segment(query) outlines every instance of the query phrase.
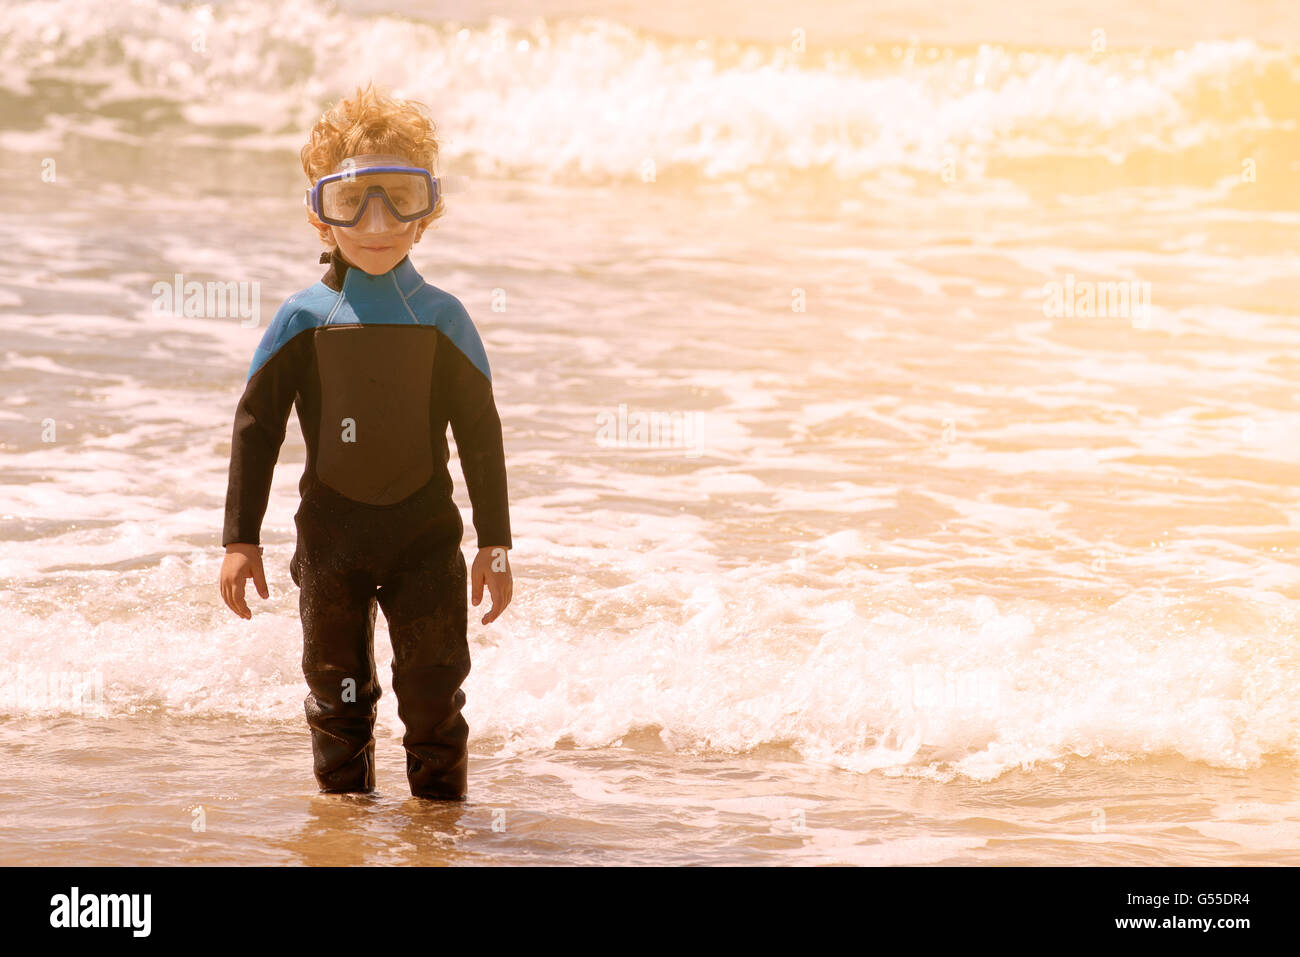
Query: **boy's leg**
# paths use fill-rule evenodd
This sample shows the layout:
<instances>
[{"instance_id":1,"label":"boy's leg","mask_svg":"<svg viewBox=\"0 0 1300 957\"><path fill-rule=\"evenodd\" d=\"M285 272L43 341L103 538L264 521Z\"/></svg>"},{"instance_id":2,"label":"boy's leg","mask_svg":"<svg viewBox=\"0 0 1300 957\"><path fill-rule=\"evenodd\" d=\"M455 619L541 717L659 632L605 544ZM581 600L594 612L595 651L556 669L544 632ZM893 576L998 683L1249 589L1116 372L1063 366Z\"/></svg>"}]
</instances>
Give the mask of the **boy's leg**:
<instances>
[{"instance_id":1,"label":"boy's leg","mask_svg":"<svg viewBox=\"0 0 1300 957\"><path fill-rule=\"evenodd\" d=\"M328 560L303 559L294 553L294 580L300 584L300 614L304 636L302 666L310 691L305 700L306 719L311 729L315 775L322 792L332 793L373 790L375 786L374 727L381 689L377 681L373 650L373 635L376 610L375 586L361 571L335 569Z\"/></svg>"},{"instance_id":2,"label":"boy's leg","mask_svg":"<svg viewBox=\"0 0 1300 957\"><path fill-rule=\"evenodd\" d=\"M407 754L407 779L413 796L463 800L467 791L468 726L462 712L466 697L460 687L471 669L467 640L467 570L458 542L430 550L418 563L407 565L380 586L377 597L388 621L393 648L393 687L405 732L403 741Z\"/></svg>"}]
</instances>

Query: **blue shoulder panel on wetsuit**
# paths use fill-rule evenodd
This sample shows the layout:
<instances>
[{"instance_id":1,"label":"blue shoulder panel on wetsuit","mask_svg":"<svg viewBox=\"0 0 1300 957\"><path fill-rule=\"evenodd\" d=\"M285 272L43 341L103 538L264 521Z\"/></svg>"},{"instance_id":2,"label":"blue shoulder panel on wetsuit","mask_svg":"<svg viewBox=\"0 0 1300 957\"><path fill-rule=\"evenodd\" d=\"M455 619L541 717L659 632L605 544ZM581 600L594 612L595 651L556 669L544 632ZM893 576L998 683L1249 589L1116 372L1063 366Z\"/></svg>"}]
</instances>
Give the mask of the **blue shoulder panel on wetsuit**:
<instances>
[{"instance_id":1,"label":"blue shoulder panel on wetsuit","mask_svg":"<svg viewBox=\"0 0 1300 957\"><path fill-rule=\"evenodd\" d=\"M421 322L435 325L483 374L491 383L491 373L485 350L477 330L462 303L454 296L425 282L415 293L408 297L408 302L412 310Z\"/></svg>"},{"instance_id":2,"label":"blue shoulder panel on wetsuit","mask_svg":"<svg viewBox=\"0 0 1300 957\"><path fill-rule=\"evenodd\" d=\"M355 267L347 269L341 292L335 292L321 281L289 297L281 306L267 329L250 365L249 378L278 350L300 332L317 326L355 324L418 324L435 326L491 381L490 367L481 339L463 304L453 295L427 283L415 269L408 256L387 273L374 277Z\"/></svg>"},{"instance_id":3,"label":"blue shoulder panel on wetsuit","mask_svg":"<svg viewBox=\"0 0 1300 957\"><path fill-rule=\"evenodd\" d=\"M281 305L267 328L250 364L248 375L249 380L266 361L297 334L322 323L337 295L322 284L317 284L292 295Z\"/></svg>"}]
</instances>

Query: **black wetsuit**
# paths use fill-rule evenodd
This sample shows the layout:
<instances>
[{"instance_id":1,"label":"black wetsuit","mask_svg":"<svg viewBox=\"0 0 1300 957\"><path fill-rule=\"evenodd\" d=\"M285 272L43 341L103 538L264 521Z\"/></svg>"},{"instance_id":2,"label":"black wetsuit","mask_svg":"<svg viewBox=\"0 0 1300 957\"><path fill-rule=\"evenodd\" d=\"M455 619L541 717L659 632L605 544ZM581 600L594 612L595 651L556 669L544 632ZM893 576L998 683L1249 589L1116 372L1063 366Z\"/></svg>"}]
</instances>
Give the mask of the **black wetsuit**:
<instances>
[{"instance_id":1,"label":"black wetsuit","mask_svg":"<svg viewBox=\"0 0 1300 957\"><path fill-rule=\"evenodd\" d=\"M474 326L459 299L425 282L407 258L382 276L372 276L348 263L336 249L323 279L283 302L256 351L234 421L223 543L260 544L260 528L291 405L296 407L307 451L291 574L299 587L307 718L312 734L315 774L322 792L367 791L375 787L373 731L380 689L375 672L373 633L377 605L385 612L393 647L393 687L403 721L409 787L414 795L461 800L466 795L468 726L461 712L465 700L461 685L468 674L466 564L460 549L464 526L452 497L446 429L451 425L470 498L479 547L511 546L503 442L486 355Z\"/></svg>"}]
</instances>

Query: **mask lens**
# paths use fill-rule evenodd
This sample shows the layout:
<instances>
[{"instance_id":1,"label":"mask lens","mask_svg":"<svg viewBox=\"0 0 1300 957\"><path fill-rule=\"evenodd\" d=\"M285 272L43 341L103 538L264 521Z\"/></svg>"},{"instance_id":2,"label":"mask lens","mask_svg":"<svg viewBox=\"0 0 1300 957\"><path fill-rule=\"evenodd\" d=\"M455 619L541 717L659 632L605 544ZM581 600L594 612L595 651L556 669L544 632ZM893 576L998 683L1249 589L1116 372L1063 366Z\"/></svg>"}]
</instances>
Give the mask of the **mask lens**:
<instances>
[{"instance_id":1,"label":"mask lens","mask_svg":"<svg viewBox=\"0 0 1300 957\"><path fill-rule=\"evenodd\" d=\"M422 174L395 172L369 174L358 170L352 180L342 179L325 184L321 192L322 213L325 219L348 222L356 217L366 196L377 190L384 192L399 217L412 218L432 212L432 203L427 180Z\"/></svg>"}]
</instances>

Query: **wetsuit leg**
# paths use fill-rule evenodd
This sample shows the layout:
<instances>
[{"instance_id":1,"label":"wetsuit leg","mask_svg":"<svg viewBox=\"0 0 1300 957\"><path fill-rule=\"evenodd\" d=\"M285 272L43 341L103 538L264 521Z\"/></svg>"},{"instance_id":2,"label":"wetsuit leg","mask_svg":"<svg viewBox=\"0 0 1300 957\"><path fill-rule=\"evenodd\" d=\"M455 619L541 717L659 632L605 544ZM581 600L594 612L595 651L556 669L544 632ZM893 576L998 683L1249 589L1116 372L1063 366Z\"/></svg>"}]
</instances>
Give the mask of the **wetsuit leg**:
<instances>
[{"instance_id":1,"label":"wetsuit leg","mask_svg":"<svg viewBox=\"0 0 1300 957\"><path fill-rule=\"evenodd\" d=\"M388 622L393 648L393 687L405 732L403 741L407 756L407 775L412 795L461 801L467 794L468 726L462 712L466 697L460 687L471 669L467 640L467 567L458 543L425 550L418 561L405 563L379 586L378 599Z\"/></svg>"},{"instance_id":2,"label":"wetsuit leg","mask_svg":"<svg viewBox=\"0 0 1300 957\"><path fill-rule=\"evenodd\" d=\"M333 793L374 790L375 784L375 744L373 734L381 688L377 680L373 649L374 625L377 607L376 586L368 574L356 568L341 568L324 555L301 556L296 550L292 564L293 578L300 588L300 614L304 637L302 668L310 690L305 700L306 719L311 729L315 775L322 792Z\"/></svg>"}]
</instances>

